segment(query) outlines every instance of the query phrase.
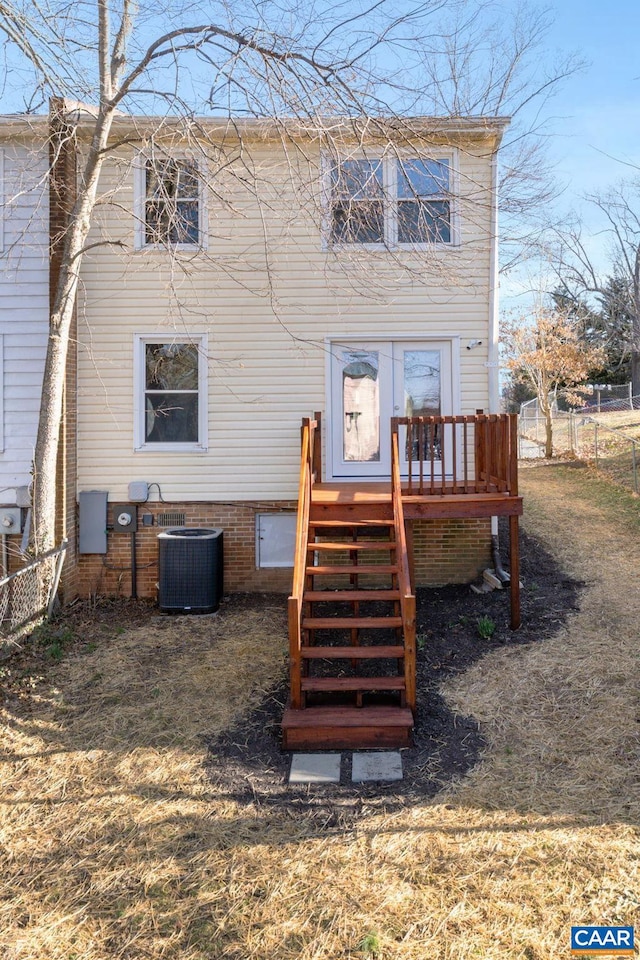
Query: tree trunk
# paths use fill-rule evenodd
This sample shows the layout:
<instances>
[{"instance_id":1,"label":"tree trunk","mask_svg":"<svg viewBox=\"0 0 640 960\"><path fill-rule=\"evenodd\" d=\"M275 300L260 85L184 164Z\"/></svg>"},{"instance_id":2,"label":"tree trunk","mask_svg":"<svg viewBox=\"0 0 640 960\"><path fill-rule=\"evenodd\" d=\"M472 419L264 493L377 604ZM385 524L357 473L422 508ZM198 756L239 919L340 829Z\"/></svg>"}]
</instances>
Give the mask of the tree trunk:
<instances>
[{"instance_id":1,"label":"tree trunk","mask_svg":"<svg viewBox=\"0 0 640 960\"><path fill-rule=\"evenodd\" d=\"M55 292L53 296L36 444L34 453L33 477L31 546L36 556L55 547L57 499L57 464L60 429L63 409L64 384L71 326L74 314L79 276L85 243L89 232L104 155L113 116L111 108L98 115L77 195L60 240L62 249ZM52 102L52 126L51 135L56 149L55 139L70 136L70 128L64 117L64 101Z\"/></svg>"},{"instance_id":2,"label":"tree trunk","mask_svg":"<svg viewBox=\"0 0 640 960\"><path fill-rule=\"evenodd\" d=\"M34 454L33 475L33 504L31 538L35 554L40 555L55 546L55 532L57 501L57 464L69 330L73 309L62 319L62 323L51 324L44 373L37 441Z\"/></svg>"},{"instance_id":3,"label":"tree trunk","mask_svg":"<svg viewBox=\"0 0 640 960\"><path fill-rule=\"evenodd\" d=\"M545 456L548 460L553 457L553 430L552 411L550 406L545 412Z\"/></svg>"},{"instance_id":4,"label":"tree trunk","mask_svg":"<svg viewBox=\"0 0 640 960\"><path fill-rule=\"evenodd\" d=\"M631 337L631 367L632 397L640 396L640 244L637 244L635 252L633 275L633 310Z\"/></svg>"},{"instance_id":5,"label":"tree trunk","mask_svg":"<svg viewBox=\"0 0 640 960\"><path fill-rule=\"evenodd\" d=\"M545 424L545 456L548 460L553 457L553 420L552 416L553 410L553 404L549 397L550 392L546 382L537 384L537 397L540 410L544 418Z\"/></svg>"}]
</instances>

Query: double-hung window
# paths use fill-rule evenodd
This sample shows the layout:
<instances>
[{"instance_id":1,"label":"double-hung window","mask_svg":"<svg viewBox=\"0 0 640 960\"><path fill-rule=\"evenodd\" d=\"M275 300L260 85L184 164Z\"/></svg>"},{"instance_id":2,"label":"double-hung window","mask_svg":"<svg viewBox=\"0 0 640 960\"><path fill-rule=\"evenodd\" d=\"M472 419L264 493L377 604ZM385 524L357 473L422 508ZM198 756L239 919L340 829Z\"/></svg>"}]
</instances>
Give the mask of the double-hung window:
<instances>
[{"instance_id":1,"label":"double-hung window","mask_svg":"<svg viewBox=\"0 0 640 960\"><path fill-rule=\"evenodd\" d=\"M194 159L180 158L141 158L137 174L137 247L160 246L197 247L203 244L203 217L201 179L198 163Z\"/></svg>"},{"instance_id":2,"label":"double-hung window","mask_svg":"<svg viewBox=\"0 0 640 960\"><path fill-rule=\"evenodd\" d=\"M395 239L398 244L452 243L450 190L451 172L448 160L434 160L417 158L402 160L395 158L395 165L396 235Z\"/></svg>"},{"instance_id":3,"label":"double-hung window","mask_svg":"<svg viewBox=\"0 0 640 960\"><path fill-rule=\"evenodd\" d=\"M358 158L345 160L332 166L330 171L329 234L331 244L383 245L395 247L437 244L450 244L454 243L452 165L450 157L430 158L415 156L400 157L395 155L382 158Z\"/></svg>"},{"instance_id":4,"label":"double-hung window","mask_svg":"<svg viewBox=\"0 0 640 960\"><path fill-rule=\"evenodd\" d=\"M206 450L207 405L206 390L206 346L204 337L194 337L187 340L172 340L157 336L135 336L135 376L136 410L134 443L137 450Z\"/></svg>"},{"instance_id":5,"label":"double-hung window","mask_svg":"<svg viewBox=\"0 0 640 960\"><path fill-rule=\"evenodd\" d=\"M385 198L384 169L382 160L353 159L345 161L331 171L331 238L334 243L378 244L385 242Z\"/></svg>"}]
</instances>

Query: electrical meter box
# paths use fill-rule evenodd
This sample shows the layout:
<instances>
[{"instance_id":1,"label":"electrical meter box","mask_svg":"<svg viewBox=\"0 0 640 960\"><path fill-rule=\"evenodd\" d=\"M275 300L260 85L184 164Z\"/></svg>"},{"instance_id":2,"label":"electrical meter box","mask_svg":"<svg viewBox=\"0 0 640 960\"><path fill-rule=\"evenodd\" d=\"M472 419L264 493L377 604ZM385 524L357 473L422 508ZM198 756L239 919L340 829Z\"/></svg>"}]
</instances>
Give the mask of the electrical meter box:
<instances>
[{"instance_id":1,"label":"electrical meter box","mask_svg":"<svg viewBox=\"0 0 640 960\"><path fill-rule=\"evenodd\" d=\"M117 503L112 505L112 510L113 528L114 532L135 532L137 528L137 505L129 503Z\"/></svg>"},{"instance_id":2,"label":"electrical meter box","mask_svg":"<svg viewBox=\"0 0 640 960\"><path fill-rule=\"evenodd\" d=\"M7 535L18 534L22 532L21 511L19 507L0 507L0 534Z\"/></svg>"}]
</instances>

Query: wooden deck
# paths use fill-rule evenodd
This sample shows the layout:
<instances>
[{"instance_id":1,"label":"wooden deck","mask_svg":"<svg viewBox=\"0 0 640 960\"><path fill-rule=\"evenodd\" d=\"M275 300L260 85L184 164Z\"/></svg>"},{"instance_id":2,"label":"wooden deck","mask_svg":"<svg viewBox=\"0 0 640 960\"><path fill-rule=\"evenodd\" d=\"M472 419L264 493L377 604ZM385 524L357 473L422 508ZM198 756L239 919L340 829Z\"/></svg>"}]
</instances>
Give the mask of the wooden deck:
<instances>
[{"instance_id":1,"label":"wooden deck","mask_svg":"<svg viewBox=\"0 0 640 960\"><path fill-rule=\"evenodd\" d=\"M445 492L436 494L409 492L405 484L402 489L405 519L455 518L522 515L522 498L498 491L475 493L453 492L453 484L445 482ZM374 519L370 514L379 510L386 516L391 504L391 482L371 482L345 481L341 482L318 482L313 485L311 502L314 508L331 510L335 507L346 507L356 511L361 509L369 512L369 519Z\"/></svg>"},{"instance_id":2,"label":"wooden deck","mask_svg":"<svg viewBox=\"0 0 640 960\"><path fill-rule=\"evenodd\" d=\"M298 518L293 588L289 601L290 666L291 698L282 723L284 749L363 748L375 746L408 746L415 707L415 605L412 546L413 521L427 519L509 517L511 628L520 625L519 560L519 518L523 509L517 486L517 440L515 417L479 414L475 416L393 419L392 424L392 480L323 482L319 438L320 418L303 421ZM407 476L400 478L401 449L409 459ZM444 462L453 464L448 476L437 475ZM368 580L377 579L373 589Z\"/></svg>"},{"instance_id":3,"label":"wooden deck","mask_svg":"<svg viewBox=\"0 0 640 960\"><path fill-rule=\"evenodd\" d=\"M519 555L519 518L523 512L522 497L503 492L459 493L446 492L433 495L426 493L408 493L405 485L401 491L405 522L409 525L416 519L438 519L510 517L510 540L509 544L511 589L510 588L511 627L516 630L520 625ZM322 482L313 484L311 497L310 516L318 520L324 516L336 520L388 520L392 515L391 483L387 482L356 483L352 482ZM445 484L444 489L448 490L453 484Z\"/></svg>"}]
</instances>

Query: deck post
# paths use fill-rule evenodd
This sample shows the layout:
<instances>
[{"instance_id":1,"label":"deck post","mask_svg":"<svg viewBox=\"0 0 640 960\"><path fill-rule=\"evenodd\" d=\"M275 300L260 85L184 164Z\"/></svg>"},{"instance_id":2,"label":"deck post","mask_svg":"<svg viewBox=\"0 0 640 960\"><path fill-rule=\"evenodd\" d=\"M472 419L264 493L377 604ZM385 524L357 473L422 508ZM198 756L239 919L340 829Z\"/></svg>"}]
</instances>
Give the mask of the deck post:
<instances>
[{"instance_id":1,"label":"deck post","mask_svg":"<svg viewBox=\"0 0 640 960\"><path fill-rule=\"evenodd\" d=\"M405 690L406 702L411 710L415 710L416 706L416 597L412 595L404 599L404 647L405 651L404 660Z\"/></svg>"},{"instance_id":2,"label":"deck post","mask_svg":"<svg viewBox=\"0 0 640 960\"><path fill-rule=\"evenodd\" d=\"M290 701L292 709L302 709L302 689L301 682L302 678L301 637L301 613L300 604L296 597L288 597L288 621L290 646L289 655L290 679Z\"/></svg>"},{"instance_id":3,"label":"deck post","mask_svg":"<svg viewBox=\"0 0 640 960\"><path fill-rule=\"evenodd\" d=\"M521 624L520 595L519 530L519 518L516 514L509 517L510 549L510 599L511 621L511 629L515 630L519 628Z\"/></svg>"},{"instance_id":4,"label":"deck post","mask_svg":"<svg viewBox=\"0 0 640 960\"><path fill-rule=\"evenodd\" d=\"M508 476L509 490L511 496L518 496L518 414L509 414L509 447Z\"/></svg>"},{"instance_id":5,"label":"deck post","mask_svg":"<svg viewBox=\"0 0 640 960\"><path fill-rule=\"evenodd\" d=\"M474 446L474 474L475 492L480 492L481 488L480 484L486 469L484 460L486 427L483 408L478 408L475 413Z\"/></svg>"},{"instance_id":6,"label":"deck post","mask_svg":"<svg viewBox=\"0 0 640 960\"><path fill-rule=\"evenodd\" d=\"M405 532L407 553L411 586L413 592L415 589L415 566L414 543L414 520L405 520Z\"/></svg>"},{"instance_id":7,"label":"deck post","mask_svg":"<svg viewBox=\"0 0 640 960\"><path fill-rule=\"evenodd\" d=\"M314 418L316 425L314 435L312 458L312 464L313 478L315 482L322 482L322 413L318 411L314 413Z\"/></svg>"}]
</instances>

